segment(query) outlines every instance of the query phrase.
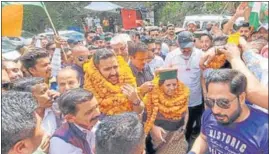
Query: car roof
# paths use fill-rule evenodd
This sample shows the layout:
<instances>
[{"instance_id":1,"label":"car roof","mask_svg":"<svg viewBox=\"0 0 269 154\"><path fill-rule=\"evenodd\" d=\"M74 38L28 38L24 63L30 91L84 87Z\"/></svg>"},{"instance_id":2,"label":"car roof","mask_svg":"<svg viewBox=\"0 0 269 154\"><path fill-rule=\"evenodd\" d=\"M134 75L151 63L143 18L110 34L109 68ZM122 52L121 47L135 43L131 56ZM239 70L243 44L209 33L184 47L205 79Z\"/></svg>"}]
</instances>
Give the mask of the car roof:
<instances>
[{"instance_id":1,"label":"car roof","mask_svg":"<svg viewBox=\"0 0 269 154\"><path fill-rule=\"evenodd\" d=\"M64 30L63 31L59 31L57 32L61 35L62 34L72 33L70 32L80 33L80 32L75 31L71 30ZM44 35L54 35L54 32L44 32L46 33L42 33L38 34L39 36ZM81 33L81 34L82 34L83 33Z\"/></svg>"},{"instance_id":2,"label":"car roof","mask_svg":"<svg viewBox=\"0 0 269 154\"><path fill-rule=\"evenodd\" d=\"M185 21L206 21L210 20L212 21L217 20L230 19L231 17L232 16L222 15L215 15L211 14L211 15L198 14L198 15L185 16Z\"/></svg>"}]
</instances>

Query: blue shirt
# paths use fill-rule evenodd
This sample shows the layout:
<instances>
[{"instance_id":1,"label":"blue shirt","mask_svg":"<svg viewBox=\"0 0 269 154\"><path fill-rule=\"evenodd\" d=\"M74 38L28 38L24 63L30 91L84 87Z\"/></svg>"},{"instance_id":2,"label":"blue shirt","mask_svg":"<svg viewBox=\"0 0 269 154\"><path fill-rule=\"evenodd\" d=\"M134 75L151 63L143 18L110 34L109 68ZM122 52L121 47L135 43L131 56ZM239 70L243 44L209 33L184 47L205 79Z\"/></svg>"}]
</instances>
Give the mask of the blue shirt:
<instances>
[{"instance_id":1,"label":"blue shirt","mask_svg":"<svg viewBox=\"0 0 269 154\"><path fill-rule=\"evenodd\" d=\"M250 111L250 115L247 119L243 121L238 123L234 123L228 126L226 126L219 124L212 113L213 112L209 109L204 112L202 118L202 126L201 130L203 134L207 137L207 141L209 153L214 154L216 153L219 154L268 154L268 114L264 113L261 111L249 106Z\"/></svg>"}]
</instances>

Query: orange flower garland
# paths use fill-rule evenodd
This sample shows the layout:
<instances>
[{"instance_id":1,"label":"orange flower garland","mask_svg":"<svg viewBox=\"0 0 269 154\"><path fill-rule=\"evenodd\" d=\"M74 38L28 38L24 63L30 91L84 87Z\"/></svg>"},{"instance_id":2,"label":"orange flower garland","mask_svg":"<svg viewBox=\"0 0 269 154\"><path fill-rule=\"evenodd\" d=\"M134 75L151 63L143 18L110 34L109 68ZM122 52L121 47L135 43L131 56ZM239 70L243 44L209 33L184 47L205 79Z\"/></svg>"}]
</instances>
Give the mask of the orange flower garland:
<instances>
[{"instance_id":1,"label":"orange flower garland","mask_svg":"<svg viewBox=\"0 0 269 154\"><path fill-rule=\"evenodd\" d=\"M219 54L221 55L216 55L212 60L206 67L209 68L218 69L222 67L225 63L226 59L226 56L223 54Z\"/></svg>"},{"instance_id":2,"label":"orange flower garland","mask_svg":"<svg viewBox=\"0 0 269 154\"><path fill-rule=\"evenodd\" d=\"M102 76L97 68L96 68L92 59L86 63L85 63L83 68L85 73L85 77L84 88L87 90L91 91L97 99L99 103L100 111L105 114L108 115L112 115L119 114L123 112L129 112L133 110L132 106L132 102L129 101L127 97L123 94L120 87L126 84L129 84L133 86L136 86L136 80L132 73L132 72L128 65L124 60L124 59L118 55L117 60L119 64L119 83L115 85L114 85L109 82Z\"/></svg>"},{"instance_id":3,"label":"orange flower garland","mask_svg":"<svg viewBox=\"0 0 269 154\"><path fill-rule=\"evenodd\" d=\"M146 112L147 112L147 119L144 128L146 134L149 132L154 124L158 112L164 116L165 118L174 120L178 120L182 118L182 114L187 111L189 98L190 93L189 88L179 81L178 82L178 87L176 90L174 95L170 97L165 94L162 89L158 84L159 78L157 77L156 76L153 82L155 85L154 89L151 92L146 95L144 100Z\"/></svg>"}]
</instances>

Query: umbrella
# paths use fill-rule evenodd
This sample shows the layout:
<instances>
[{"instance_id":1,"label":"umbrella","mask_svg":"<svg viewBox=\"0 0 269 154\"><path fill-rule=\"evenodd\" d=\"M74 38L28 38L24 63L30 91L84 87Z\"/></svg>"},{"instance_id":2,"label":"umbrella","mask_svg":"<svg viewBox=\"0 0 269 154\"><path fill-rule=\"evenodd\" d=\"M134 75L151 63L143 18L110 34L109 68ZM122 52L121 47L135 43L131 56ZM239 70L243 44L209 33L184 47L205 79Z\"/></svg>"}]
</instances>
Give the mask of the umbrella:
<instances>
[{"instance_id":1,"label":"umbrella","mask_svg":"<svg viewBox=\"0 0 269 154\"><path fill-rule=\"evenodd\" d=\"M110 2L91 2L91 4L89 4L89 5L85 7L85 9L89 9L95 11L114 11L119 8L124 8L120 6L112 3Z\"/></svg>"}]
</instances>

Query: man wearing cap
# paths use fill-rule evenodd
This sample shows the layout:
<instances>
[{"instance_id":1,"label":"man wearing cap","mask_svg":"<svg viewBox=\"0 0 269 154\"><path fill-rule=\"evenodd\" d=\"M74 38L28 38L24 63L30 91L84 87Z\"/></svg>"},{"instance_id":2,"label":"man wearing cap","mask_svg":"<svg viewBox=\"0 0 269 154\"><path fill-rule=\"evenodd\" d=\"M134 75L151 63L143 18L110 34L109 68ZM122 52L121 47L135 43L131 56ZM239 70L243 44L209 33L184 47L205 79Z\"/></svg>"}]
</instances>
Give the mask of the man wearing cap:
<instances>
[{"instance_id":1,"label":"man wearing cap","mask_svg":"<svg viewBox=\"0 0 269 154\"><path fill-rule=\"evenodd\" d=\"M268 41L268 23L261 25L258 29L259 38L260 37L262 37Z\"/></svg>"},{"instance_id":2,"label":"man wearing cap","mask_svg":"<svg viewBox=\"0 0 269 154\"><path fill-rule=\"evenodd\" d=\"M145 122L145 133L150 132L152 138L152 142L157 154L186 154L188 146L186 142L184 134L188 120L188 114L189 92L189 88L177 79L177 69L171 68L165 68L163 69L159 69L157 77L154 78L155 83L154 89L145 96L145 113L143 117L143 121ZM156 114L156 118L152 116ZM177 110L174 109L177 108Z\"/></svg>"},{"instance_id":3,"label":"man wearing cap","mask_svg":"<svg viewBox=\"0 0 269 154\"><path fill-rule=\"evenodd\" d=\"M92 41L93 43L93 45L98 46L100 48L104 48L105 47L105 43L104 36L95 36Z\"/></svg>"},{"instance_id":4,"label":"man wearing cap","mask_svg":"<svg viewBox=\"0 0 269 154\"><path fill-rule=\"evenodd\" d=\"M192 32L192 33L196 31L197 27L197 25L194 21L190 21L187 26L187 30L190 32Z\"/></svg>"},{"instance_id":5,"label":"man wearing cap","mask_svg":"<svg viewBox=\"0 0 269 154\"><path fill-rule=\"evenodd\" d=\"M249 38L250 34L250 27L248 22L240 22L237 26L237 32L239 32L241 36L244 36L247 40Z\"/></svg>"},{"instance_id":6,"label":"man wearing cap","mask_svg":"<svg viewBox=\"0 0 269 154\"><path fill-rule=\"evenodd\" d=\"M201 73L202 73L199 66L199 62L202 55L202 51L194 47L194 38L191 32L187 31L184 31L179 33L178 38L179 48L169 53L168 54L165 60L165 66L175 68L179 69L178 70L178 79L182 82L189 87L190 91L189 112L189 120L187 126L186 139L189 140L191 135L193 131L193 124L196 123L196 128L198 132L197 133L199 132L200 128L200 121L203 109L202 98L202 91L200 79L201 77Z\"/></svg>"}]
</instances>

